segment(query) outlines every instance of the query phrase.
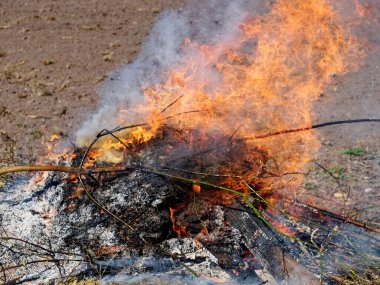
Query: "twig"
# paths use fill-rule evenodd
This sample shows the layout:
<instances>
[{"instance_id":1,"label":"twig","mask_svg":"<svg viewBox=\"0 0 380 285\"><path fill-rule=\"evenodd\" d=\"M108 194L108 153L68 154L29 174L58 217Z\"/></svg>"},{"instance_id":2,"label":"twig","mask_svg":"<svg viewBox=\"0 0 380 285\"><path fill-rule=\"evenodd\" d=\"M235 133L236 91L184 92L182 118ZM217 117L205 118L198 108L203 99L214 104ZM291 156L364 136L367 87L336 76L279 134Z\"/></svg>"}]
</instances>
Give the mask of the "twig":
<instances>
[{"instance_id":1,"label":"twig","mask_svg":"<svg viewBox=\"0 0 380 285\"><path fill-rule=\"evenodd\" d=\"M0 262L0 267L1 271L3 274L3 278L4 284L7 280L7 277L5 269L5 268Z\"/></svg>"},{"instance_id":2,"label":"twig","mask_svg":"<svg viewBox=\"0 0 380 285\"><path fill-rule=\"evenodd\" d=\"M378 233L380 233L380 229L366 224L366 223L361 222L348 217L343 216L335 213L329 212L331 211L324 210L315 206L313 206L306 204L303 203L298 200L295 201L298 203L304 205L308 207L316 210L321 213L336 219L343 221L343 222L352 224L365 229Z\"/></svg>"},{"instance_id":3,"label":"twig","mask_svg":"<svg viewBox=\"0 0 380 285\"><path fill-rule=\"evenodd\" d=\"M177 113L164 118L156 121L163 121L168 120L175 117L182 115L195 113L206 112L210 110L208 109L202 109L200 110L194 110ZM108 132L112 133L115 133L123 130L130 129L138 127L148 126L150 124L148 123L140 123L142 124L137 124L120 127L120 126ZM101 136L108 135L106 134L102 134Z\"/></svg>"},{"instance_id":4,"label":"twig","mask_svg":"<svg viewBox=\"0 0 380 285\"><path fill-rule=\"evenodd\" d=\"M106 212L112 217L120 222L126 226L131 230L134 230L132 226L131 226L122 219L113 213L105 207L88 191L80 173L84 170L83 166L89 152L96 142L102 137L106 135L112 135L114 131L119 128L116 128L116 129L109 131L105 129L101 131L88 147L86 150L84 155L80 163L79 168L79 173L77 176L84 191L91 201L102 210Z\"/></svg>"},{"instance_id":5,"label":"twig","mask_svg":"<svg viewBox=\"0 0 380 285\"><path fill-rule=\"evenodd\" d=\"M344 120L328 122L314 125L308 127L300 128L278 131L255 136L238 139L240 141L266 138L279 135L284 134L307 131L328 126L346 124L369 122L375 122L380 123L380 119L372 118L367 118L365 119ZM48 165L42 166L35 165L37 166L17 166L2 168L0 170L0 175L8 173L17 172L45 171L53 171L69 173L84 174L88 174L88 171L83 171L83 167L75 168L77 167L70 167ZM117 132L124 130L142 126L147 126L149 123L143 123L141 124L136 124L122 127L118 127L110 131L106 130L101 131L87 149L81 163L82 167L84 161L87 156L88 152L99 138L107 135L111 135ZM113 172L124 171L127 169L116 167L107 167L103 168L95 168L90 171L90 173ZM165 118L162 120L166 120L179 115L197 112L208 111L206 110L193 110L195 111L190 111L176 114Z\"/></svg>"},{"instance_id":6,"label":"twig","mask_svg":"<svg viewBox=\"0 0 380 285\"><path fill-rule=\"evenodd\" d=\"M10 237L6 237L0 236L0 239L3 240L10 240L19 241L32 246L43 250L51 254L58 254L67 255L82 256L82 255L74 253L57 251L50 250L44 247L37 244L35 244L29 241L21 239L22 238Z\"/></svg>"},{"instance_id":7,"label":"twig","mask_svg":"<svg viewBox=\"0 0 380 285\"><path fill-rule=\"evenodd\" d=\"M161 114L163 113L169 108L179 101L184 95L183 94L181 95L171 103L163 109L160 113Z\"/></svg>"},{"instance_id":8,"label":"twig","mask_svg":"<svg viewBox=\"0 0 380 285\"><path fill-rule=\"evenodd\" d=\"M1 270L4 272L13 269L26 266L31 264L40 263L55 263L59 261L68 262L85 262L85 260L79 259L43 259L41 260L35 260L31 261L16 265L5 267Z\"/></svg>"},{"instance_id":9,"label":"twig","mask_svg":"<svg viewBox=\"0 0 380 285\"><path fill-rule=\"evenodd\" d=\"M361 222L350 218L324 210L314 206L310 206L313 208L314 208L324 214L330 216L334 218L342 221L346 223L354 224L355 225L371 231L378 233L380 233L380 229L377 228L366 224L366 223Z\"/></svg>"},{"instance_id":10,"label":"twig","mask_svg":"<svg viewBox=\"0 0 380 285\"><path fill-rule=\"evenodd\" d=\"M380 123L380 119L372 118L367 118L363 119L343 120L327 122L313 125L306 127L291 129L278 131L274 132L270 132L265 134L253 136L251 137L242 138L241 140L246 141L244 140L261 139L279 135L292 133L308 131L314 129L322 128L328 126L338 125L345 124L361 123L368 122L373 122Z\"/></svg>"},{"instance_id":11,"label":"twig","mask_svg":"<svg viewBox=\"0 0 380 285\"><path fill-rule=\"evenodd\" d=\"M233 141L232 140L234 136L240 129L243 125L243 124L239 126L232 134L229 139L229 141Z\"/></svg>"},{"instance_id":12,"label":"twig","mask_svg":"<svg viewBox=\"0 0 380 285\"><path fill-rule=\"evenodd\" d=\"M184 169L173 167L171 167L163 165L164 166L159 165L155 165L152 167L159 168L165 170L171 170L180 172L185 173L207 177L216 177L231 178L242 179L242 177L240 176L224 174L211 173L201 172L192 171Z\"/></svg>"},{"instance_id":13,"label":"twig","mask_svg":"<svg viewBox=\"0 0 380 285\"><path fill-rule=\"evenodd\" d=\"M337 177L329 170L327 168L316 162L313 163L315 164L328 174L334 179L339 186L341 186L341 184L338 177Z\"/></svg>"},{"instance_id":14,"label":"twig","mask_svg":"<svg viewBox=\"0 0 380 285\"><path fill-rule=\"evenodd\" d=\"M74 173L78 175L78 178L87 195L96 205L116 219L132 229L131 226L101 205L91 194L87 189L83 181L81 176L92 173L111 172L116 172L125 171L127 167L114 167L96 168L88 170L83 168L83 166L89 152L97 141L99 139L104 136L109 135L115 137L113 134L120 131L141 126L147 126L149 123L143 123L141 124L136 124L122 127L118 127L110 131L108 130L102 130L87 148L82 159L79 167L69 167L48 165L44 166L17 166L4 168L0 169L0 175L13 172L32 171L53 171L70 173ZM249 137L239 139L236 141L242 141L254 139L260 139L290 133L301 132L333 125L347 124L367 122L380 122L380 119L370 118L365 119L345 120L328 122L314 125L308 127L285 130ZM206 110L195 110L176 114L162 119L162 121L167 120L176 116L197 112L208 111ZM127 146L117 137L115 138L125 146ZM232 189L227 190L236 194L237 191L231 191Z\"/></svg>"},{"instance_id":15,"label":"twig","mask_svg":"<svg viewBox=\"0 0 380 285\"><path fill-rule=\"evenodd\" d=\"M131 169L135 169L135 167L129 166L121 166L103 167L99 167L91 169L82 169L79 167L72 167L53 165L22 165L20 166L15 166L0 168L0 175L11 173L20 172L37 172L42 171L40 172L52 171L56 172L69 173L81 175L88 175L94 173L119 172L123 172Z\"/></svg>"}]
</instances>

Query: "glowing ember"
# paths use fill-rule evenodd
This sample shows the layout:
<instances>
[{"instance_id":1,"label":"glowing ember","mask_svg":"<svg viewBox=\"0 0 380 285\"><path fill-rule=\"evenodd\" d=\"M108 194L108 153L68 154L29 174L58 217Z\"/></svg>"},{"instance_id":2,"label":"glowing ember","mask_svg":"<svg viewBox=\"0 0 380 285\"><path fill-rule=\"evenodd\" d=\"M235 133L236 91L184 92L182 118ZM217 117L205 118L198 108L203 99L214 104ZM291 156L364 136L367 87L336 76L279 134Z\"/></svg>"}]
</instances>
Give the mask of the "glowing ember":
<instances>
[{"instance_id":1,"label":"glowing ember","mask_svg":"<svg viewBox=\"0 0 380 285\"><path fill-rule=\"evenodd\" d=\"M201 186L197 184L193 184L193 188L192 186L194 192L199 193L201 192Z\"/></svg>"},{"instance_id":2,"label":"glowing ember","mask_svg":"<svg viewBox=\"0 0 380 285\"><path fill-rule=\"evenodd\" d=\"M190 233L186 230L186 226L182 225L178 225L176 222L175 217L175 213L183 208L183 206L176 209L170 208L170 215L173 227L172 225L172 227L174 231L179 235L177 236L185 237L189 237L190 235Z\"/></svg>"}]
</instances>

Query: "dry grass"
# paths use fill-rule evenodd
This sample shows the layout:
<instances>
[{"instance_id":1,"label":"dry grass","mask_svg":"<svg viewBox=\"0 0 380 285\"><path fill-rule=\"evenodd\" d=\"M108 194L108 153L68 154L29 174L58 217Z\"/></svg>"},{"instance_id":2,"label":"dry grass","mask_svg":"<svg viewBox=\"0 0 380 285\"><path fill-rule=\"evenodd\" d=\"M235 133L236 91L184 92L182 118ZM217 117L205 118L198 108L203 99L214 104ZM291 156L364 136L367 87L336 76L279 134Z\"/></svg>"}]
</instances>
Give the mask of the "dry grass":
<instances>
[{"instance_id":1,"label":"dry grass","mask_svg":"<svg viewBox=\"0 0 380 285\"><path fill-rule=\"evenodd\" d=\"M98 280L94 279L88 279L82 280L72 279L67 281L58 283L57 285L99 285L102 283Z\"/></svg>"},{"instance_id":2,"label":"dry grass","mask_svg":"<svg viewBox=\"0 0 380 285\"><path fill-rule=\"evenodd\" d=\"M350 274L347 276L337 277L336 280L340 285L380 285L380 275L379 275L373 271L368 271L367 273L362 276L359 276L355 274Z\"/></svg>"}]
</instances>

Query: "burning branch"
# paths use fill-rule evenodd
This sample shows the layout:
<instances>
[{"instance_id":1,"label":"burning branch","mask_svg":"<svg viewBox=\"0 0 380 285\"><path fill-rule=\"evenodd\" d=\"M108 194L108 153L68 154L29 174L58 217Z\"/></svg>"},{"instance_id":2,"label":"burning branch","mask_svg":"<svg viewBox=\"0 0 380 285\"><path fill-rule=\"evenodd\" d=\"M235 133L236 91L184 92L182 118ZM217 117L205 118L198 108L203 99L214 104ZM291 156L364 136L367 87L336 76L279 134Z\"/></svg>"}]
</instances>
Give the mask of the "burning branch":
<instances>
[{"instance_id":1,"label":"burning branch","mask_svg":"<svg viewBox=\"0 0 380 285\"><path fill-rule=\"evenodd\" d=\"M77 175L86 194L94 203L111 216L118 221L122 223L130 229L134 229L130 225L101 205L95 197L87 190L83 176L90 175L94 173L114 173L137 169L166 177L170 179L182 181L182 182L194 184L229 192L241 198L242 200L262 222L275 232L290 239L294 240L324 253L324 249L312 241L305 241L292 236L276 228L260 211L253 202L258 201L264 203L278 210L282 213L290 217L290 214L278 209L264 198L251 187L246 181L242 182L249 188L250 193L243 193L228 187L225 187L208 182L174 175L149 166L139 165L96 167L89 168L84 166L88 155L98 139L101 137L109 135L113 137L121 143L123 142L113 134L122 129L121 127L110 131L105 130L101 132L86 150L79 167L73 167L54 165L32 165L7 167L0 169L0 175L19 172L50 171L68 173ZM369 122L380 122L380 119L360 119L356 120L338 121L314 125L309 127L293 129L260 135L250 138L245 138L246 140L251 139L257 139L291 133L307 131L312 129L335 125ZM0 239L7 240L13 240L23 242L28 245L37 247L43 250L49 254L51 258L32 261L26 264L39 263L56 263L62 261L82 261L84 260L74 259L67 260L55 258L54 254L61 254L70 255L70 253L59 252L55 252L38 245L17 238L9 237L0 237ZM345 222L350 223L374 232L380 232L379 230L375 228L351 219L347 219L324 211L323 214L336 218ZM218 174L211 174L173 168L162 167L162 169L179 171L196 175L212 176L219 177L232 177L236 179L242 179L242 177L230 175ZM22 266L20 265L4 267L0 270L4 275L6 271ZM137 125L123 128L131 128ZM322 210L317 209L320 213Z\"/></svg>"},{"instance_id":2,"label":"burning branch","mask_svg":"<svg viewBox=\"0 0 380 285\"><path fill-rule=\"evenodd\" d=\"M130 166L124 166L98 167L90 169L84 169L83 165L89 152L97 141L99 139L104 136L111 135L120 141L121 140L112 134L114 134L123 130L129 129L141 126L148 126L147 122L142 124L136 124L122 127L118 127L110 131L106 130L101 131L86 150L79 167L72 167L52 165L29 165L15 166L0 168L0 175L9 174L7 173L23 172L52 171L65 173L69 173L81 175L87 175L93 173L120 172L123 172L129 169L136 169L136 167ZM236 141L245 140L250 140L261 139L291 133L302 132L334 125L362 123L380 123L380 119L372 118L366 118L364 119L342 120L317 124L307 127L291 129L268 133L251 137L241 138ZM191 111L195 113L199 111Z\"/></svg>"}]
</instances>

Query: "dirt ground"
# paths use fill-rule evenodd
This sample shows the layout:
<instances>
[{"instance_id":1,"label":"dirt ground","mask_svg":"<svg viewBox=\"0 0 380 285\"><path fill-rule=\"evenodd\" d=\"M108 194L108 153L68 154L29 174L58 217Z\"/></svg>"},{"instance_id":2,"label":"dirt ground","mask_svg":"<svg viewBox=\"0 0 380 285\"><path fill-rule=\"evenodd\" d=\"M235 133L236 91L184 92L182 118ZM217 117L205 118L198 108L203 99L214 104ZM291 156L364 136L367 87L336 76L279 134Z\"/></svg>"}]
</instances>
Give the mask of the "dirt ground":
<instances>
[{"instance_id":1,"label":"dirt ground","mask_svg":"<svg viewBox=\"0 0 380 285\"><path fill-rule=\"evenodd\" d=\"M75 1L34 0L30 1L12 0L1 0L0 5L0 118L1 148L0 161L5 163L34 161L45 148L44 140L48 140L51 134L56 132L69 136L75 133L82 121L95 109L97 102L97 91L101 82L116 68L133 60L159 13L164 9L177 8L182 4L182 0L115 0L111 2L103 0Z\"/></svg>"},{"instance_id":2,"label":"dirt ground","mask_svg":"<svg viewBox=\"0 0 380 285\"><path fill-rule=\"evenodd\" d=\"M0 8L0 162L5 164L34 162L45 149L44 141L49 140L51 133L59 133L70 138L84 119L95 109L98 100L97 91L103 80L118 67L133 60L160 11L181 6L186 1L176 0L114 0L111 5L106 0L93 0L84 2L71 0L62 2L51 0L38 1L1 0ZM333 197L335 202L340 199L343 205L349 204L354 208L359 204L364 208L369 208L371 212L363 216L363 220L380 216L379 205L380 199L380 124L373 123L330 127L320 130L322 146L316 161L320 166L311 164L301 200L308 200L308 195L321 197L313 203L326 208ZM380 44L380 3L376 0L368 0L370 12L365 24L359 25L354 31L357 37L367 41L367 56L360 69L337 78L321 97L316 107L316 123L334 120L375 117L380 118ZM358 155L347 154L355 148L360 150ZM331 174L341 180L338 184Z\"/></svg>"},{"instance_id":3,"label":"dirt ground","mask_svg":"<svg viewBox=\"0 0 380 285\"><path fill-rule=\"evenodd\" d=\"M299 199L323 209L346 216L346 215L379 228L380 222L380 123L375 123L366 124L346 125L329 127L319 130L321 142L321 147L318 155L309 168L302 192ZM378 0L367 1L370 13L361 25L357 26L353 31L358 39L366 41L366 58L358 69L337 78L336 82L329 86L321 97L316 106L316 122L325 122L346 119L369 118L380 118L380 4Z\"/></svg>"}]
</instances>

